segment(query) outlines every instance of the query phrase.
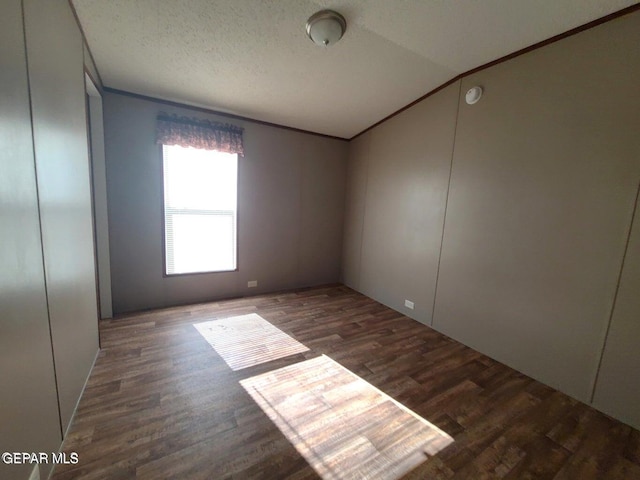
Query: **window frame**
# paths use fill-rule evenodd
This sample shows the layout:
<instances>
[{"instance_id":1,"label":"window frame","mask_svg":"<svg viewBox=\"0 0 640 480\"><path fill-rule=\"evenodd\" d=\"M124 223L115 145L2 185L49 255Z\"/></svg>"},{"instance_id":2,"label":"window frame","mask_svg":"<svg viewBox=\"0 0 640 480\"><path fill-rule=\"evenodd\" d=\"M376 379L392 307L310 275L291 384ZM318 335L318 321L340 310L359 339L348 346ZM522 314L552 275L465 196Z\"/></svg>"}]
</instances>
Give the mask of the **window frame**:
<instances>
[{"instance_id":1,"label":"window frame","mask_svg":"<svg viewBox=\"0 0 640 480\"><path fill-rule=\"evenodd\" d=\"M167 278L180 277L198 275L207 275L226 274L239 271L240 260L239 249L239 232L240 228L239 219L239 190L240 164L240 156L237 155L236 188L235 242L235 254L236 260L235 265L235 269L196 272L174 273L167 273L166 228L165 195L164 155L164 148L165 144L158 144L159 149L160 171L161 227L162 261L162 277Z\"/></svg>"}]
</instances>

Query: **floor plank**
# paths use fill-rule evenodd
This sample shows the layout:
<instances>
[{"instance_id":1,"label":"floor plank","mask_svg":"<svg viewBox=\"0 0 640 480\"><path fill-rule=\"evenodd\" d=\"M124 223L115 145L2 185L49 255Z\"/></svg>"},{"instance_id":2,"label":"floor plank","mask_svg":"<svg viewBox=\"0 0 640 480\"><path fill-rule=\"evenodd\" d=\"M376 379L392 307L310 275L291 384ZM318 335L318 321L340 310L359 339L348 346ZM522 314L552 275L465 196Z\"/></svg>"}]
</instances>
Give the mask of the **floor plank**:
<instances>
[{"instance_id":1,"label":"floor plank","mask_svg":"<svg viewBox=\"0 0 640 480\"><path fill-rule=\"evenodd\" d=\"M183 479L316 479L320 478L286 437L241 386L240 381L321 356L326 355L446 432L455 441L441 450L422 455L425 460L402 478L421 479L640 479L640 432L493 360L346 287L332 286L131 314L101 323L102 348L62 450L79 453L78 465L57 465L52 479L178 478ZM310 350L233 372L193 325L201 322L256 313ZM332 433L358 441L359 431ZM345 400L345 413L351 408Z\"/></svg>"}]
</instances>

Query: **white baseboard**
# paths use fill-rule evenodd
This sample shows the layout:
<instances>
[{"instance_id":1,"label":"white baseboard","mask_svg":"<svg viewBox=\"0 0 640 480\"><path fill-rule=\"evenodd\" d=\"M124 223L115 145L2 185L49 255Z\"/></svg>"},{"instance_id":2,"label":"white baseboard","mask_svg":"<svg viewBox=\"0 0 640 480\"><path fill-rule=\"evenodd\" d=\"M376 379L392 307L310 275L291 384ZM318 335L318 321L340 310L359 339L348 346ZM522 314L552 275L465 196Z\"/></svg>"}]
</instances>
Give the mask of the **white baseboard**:
<instances>
[{"instance_id":1,"label":"white baseboard","mask_svg":"<svg viewBox=\"0 0 640 480\"><path fill-rule=\"evenodd\" d=\"M35 464L33 469L30 475L28 480L40 480L40 474L39 465L37 464Z\"/></svg>"}]
</instances>

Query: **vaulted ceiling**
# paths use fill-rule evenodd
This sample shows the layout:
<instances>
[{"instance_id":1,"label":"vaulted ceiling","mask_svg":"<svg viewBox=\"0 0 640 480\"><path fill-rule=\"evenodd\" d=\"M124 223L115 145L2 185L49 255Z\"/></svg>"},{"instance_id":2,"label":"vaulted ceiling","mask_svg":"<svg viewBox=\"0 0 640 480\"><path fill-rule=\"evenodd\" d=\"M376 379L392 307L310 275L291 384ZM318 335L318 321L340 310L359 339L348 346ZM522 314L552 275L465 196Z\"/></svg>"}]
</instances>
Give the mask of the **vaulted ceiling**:
<instances>
[{"instance_id":1,"label":"vaulted ceiling","mask_svg":"<svg viewBox=\"0 0 640 480\"><path fill-rule=\"evenodd\" d=\"M349 138L459 74L518 50L637 3L632 0L219 0L72 0L104 84L108 87L231 113L246 117L339 137ZM348 22L346 34L340 42L329 48L318 47L306 37L305 24L308 17L324 7L338 10Z\"/></svg>"}]
</instances>

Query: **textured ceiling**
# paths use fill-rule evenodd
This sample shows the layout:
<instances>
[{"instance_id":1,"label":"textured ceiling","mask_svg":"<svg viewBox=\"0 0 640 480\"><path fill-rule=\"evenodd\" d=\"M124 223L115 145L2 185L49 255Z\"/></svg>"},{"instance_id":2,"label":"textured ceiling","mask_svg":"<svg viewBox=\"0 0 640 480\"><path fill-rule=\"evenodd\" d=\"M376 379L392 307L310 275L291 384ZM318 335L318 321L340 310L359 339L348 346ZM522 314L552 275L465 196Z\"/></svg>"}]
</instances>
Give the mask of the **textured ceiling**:
<instances>
[{"instance_id":1,"label":"textured ceiling","mask_svg":"<svg viewBox=\"0 0 640 480\"><path fill-rule=\"evenodd\" d=\"M349 138L457 75L513 52L639 2L627 0L216 0L72 0L104 84L109 87L232 113L260 120L345 138ZM344 15L348 23L346 34L340 42L327 49L316 46L306 36L304 27L308 16L323 8L333 8Z\"/></svg>"}]
</instances>

